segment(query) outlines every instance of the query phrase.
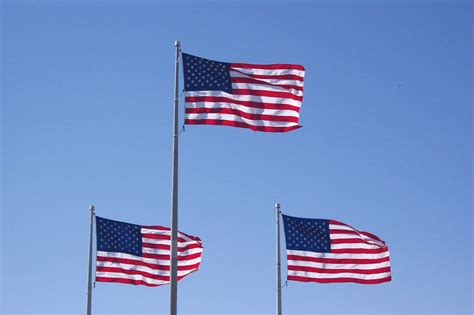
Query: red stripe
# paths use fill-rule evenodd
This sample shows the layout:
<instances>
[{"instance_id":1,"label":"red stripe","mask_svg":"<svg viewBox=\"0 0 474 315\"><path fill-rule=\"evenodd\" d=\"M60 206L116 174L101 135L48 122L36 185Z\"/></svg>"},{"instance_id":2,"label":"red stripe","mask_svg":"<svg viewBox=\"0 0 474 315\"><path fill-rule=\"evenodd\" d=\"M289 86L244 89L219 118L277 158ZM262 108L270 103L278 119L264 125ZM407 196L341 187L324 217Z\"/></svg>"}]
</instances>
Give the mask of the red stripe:
<instances>
[{"instance_id":1,"label":"red stripe","mask_svg":"<svg viewBox=\"0 0 474 315\"><path fill-rule=\"evenodd\" d=\"M151 229L155 230L164 231L170 231L171 229L166 227L160 226L156 226L156 225L154 226L141 226L141 228ZM196 241L201 242L201 239L198 237L184 233L179 231L179 234L183 235L191 239ZM154 233L150 233L146 235L149 235Z\"/></svg>"},{"instance_id":2,"label":"red stripe","mask_svg":"<svg viewBox=\"0 0 474 315\"><path fill-rule=\"evenodd\" d=\"M263 79L285 80L294 80L303 82L304 80L305 79L301 76L295 75L266 75L250 74L242 72L237 70L231 69L231 70L235 71L252 78ZM231 75L232 77L232 72Z\"/></svg>"},{"instance_id":3,"label":"red stripe","mask_svg":"<svg viewBox=\"0 0 474 315\"><path fill-rule=\"evenodd\" d=\"M331 239L331 244L344 244L348 243L355 244L353 243L360 244L365 244L374 245L373 243L369 243L369 242L363 239L353 238L349 238L347 239Z\"/></svg>"},{"instance_id":4,"label":"red stripe","mask_svg":"<svg viewBox=\"0 0 474 315\"><path fill-rule=\"evenodd\" d=\"M359 231L359 233L360 233L371 238L379 241L385 244L385 242L381 239L375 235L371 233L362 231Z\"/></svg>"},{"instance_id":5,"label":"red stripe","mask_svg":"<svg viewBox=\"0 0 474 315\"><path fill-rule=\"evenodd\" d=\"M254 131L271 132L286 132L301 128L301 126L282 127L264 126L255 126L240 122L224 120L204 119L185 119L185 124L198 125L202 124L207 125L219 125L237 127L242 128L246 128L250 129Z\"/></svg>"},{"instance_id":6,"label":"red stripe","mask_svg":"<svg viewBox=\"0 0 474 315\"><path fill-rule=\"evenodd\" d=\"M245 89L233 89L232 94L235 95L248 95L263 96L287 99L291 99L302 102L303 97L301 96L297 96L290 93L284 92L278 92L261 90Z\"/></svg>"},{"instance_id":7,"label":"red stripe","mask_svg":"<svg viewBox=\"0 0 474 315\"><path fill-rule=\"evenodd\" d=\"M170 228L156 225L152 226L141 226L141 228L151 229L163 231L170 231Z\"/></svg>"},{"instance_id":8,"label":"red stripe","mask_svg":"<svg viewBox=\"0 0 474 315\"><path fill-rule=\"evenodd\" d=\"M303 266L288 265L288 270L299 271L311 272L320 273L334 274L341 273L367 274L375 274L387 272L390 272L390 267L377 268L371 269L335 269L319 268Z\"/></svg>"},{"instance_id":9,"label":"red stripe","mask_svg":"<svg viewBox=\"0 0 474 315\"><path fill-rule=\"evenodd\" d=\"M142 247L145 248L159 249L166 250L170 250L170 245L162 244L156 244L146 243L142 243ZM181 252L192 249L199 248L204 248L199 244L190 244L182 247L178 247L178 251Z\"/></svg>"},{"instance_id":10,"label":"red stripe","mask_svg":"<svg viewBox=\"0 0 474 315\"><path fill-rule=\"evenodd\" d=\"M347 248L345 249L331 249L331 253L340 254L377 254L385 252L387 252L387 249L385 248L369 249L351 248Z\"/></svg>"},{"instance_id":11,"label":"red stripe","mask_svg":"<svg viewBox=\"0 0 474 315\"><path fill-rule=\"evenodd\" d=\"M168 260L170 259L170 255L155 254L147 253L142 253L142 257L147 258L152 258L162 260ZM178 254L178 261L182 261L189 260L202 257L201 256L201 253L194 253L196 254L191 254L183 256L179 256Z\"/></svg>"},{"instance_id":12,"label":"red stripe","mask_svg":"<svg viewBox=\"0 0 474 315\"><path fill-rule=\"evenodd\" d=\"M147 267L150 268L157 270L170 270L170 266L168 265L163 265L148 263L141 261L129 259L124 258L110 257L97 256L97 261L100 262L110 262L117 263L134 265ZM169 260L169 255L168 257L168 262Z\"/></svg>"},{"instance_id":13,"label":"red stripe","mask_svg":"<svg viewBox=\"0 0 474 315\"><path fill-rule=\"evenodd\" d=\"M211 113L226 114L230 114L253 120L264 120L268 121L289 122L293 122L298 123L298 117L290 116L262 115L264 114L252 114L241 111L236 109L228 108L186 108L186 114L196 114Z\"/></svg>"},{"instance_id":14,"label":"red stripe","mask_svg":"<svg viewBox=\"0 0 474 315\"><path fill-rule=\"evenodd\" d=\"M119 273L131 275L140 275L144 277L149 279L165 281L169 281L169 276L156 275L151 273L139 270L131 270L119 268L111 267L97 267L97 272L102 272ZM181 279L187 275L182 275L177 277L178 280Z\"/></svg>"},{"instance_id":15,"label":"red stripe","mask_svg":"<svg viewBox=\"0 0 474 315\"><path fill-rule=\"evenodd\" d=\"M246 101L236 100L229 98L225 97L209 96L200 96L196 97L192 96L187 96L189 97L185 97L185 102L217 102L228 103L245 106L251 108L268 109L287 110L291 110L299 112L300 111L300 107L292 105L286 104L262 103L264 102Z\"/></svg>"},{"instance_id":16,"label":"red stripe","mask_svg":"<svg viewBox=\"0 0 474 315\"><path fill-rule=\"evenodd\" d=\"M124 258L110 257L97 256L97 261L104 262L110 262L140 266L146 267L157 270L166 270L164 271L170 270L170 266L168 265L164 265L149 263L137 260L128 259ZM199 267L200 263L200 262L195 264L189 265L178 265L178 270L181 271L193 269ZM169 262L169 255L167 255L168 259L167 259Z\"/></svg>"},{"instance_id":17,"label":"red stripe","mask_svg":"<svg viewBox=\"0 0 474 315\"><path fill-rule=\"evenodd\" d=\"M232 77L230 82L237 83L243 83L256 84L265 85L287 89L291 89L300 91L304 91L302 86L291 85L279 84L274 84L259 80L251 78L237 77Z\"/></svg>"},{"instance_id":18,"label":"red stripe","mask_svg":"<svg viewBox=\"0 0 474 315\"><path fill-rule=\"evenodd\" d=\"M330 229L330 234L348 234L359 235L359 233L355 231L350 230L336 229Z\"/></svg>"},{"instance_id":19,"label":"red stripe","mask_svg":"<svg viewBox=\"0 0 474 315\"><path fill-rule=\"evenodd\" d=\"M120 278L102 277L96 276L96 282L108 282L119 283L128 284L139 285L143 285L147 286L152 287L160 286L162 284L151 284L146 282L142 280L137 280Z\"/></svg>"},{"instance_id":20,"label":"red stripe","mask_svg":"<svg viewBox=\"0 0 474 315\"><path fill-rule=\"evenodd\" d=\"M355 232L351 234L355 234L359 233L368 237L379 241L385 244L385 242L377 236L371 233L363 231L359 231L351 226L347 224L343 223L339 221L333 220L329 220L329 224L340 225L346 226L352 229L357 232ZM342 231L344 230L335 229L331 229L331 231Z\"/></svg>"},{"instance_id":21,"label":"red stripe","mask_svg":"<svg viewBox=\"0 0 474 315\"><path fill-rule=\"evenodd\" d=\"M290 64L257 64L237 63L231 63L230 65L231 67L240 68L246 68L253 69L251 68L258 69L283 69L281 70L287 69L291 69L305 71L305 69L302 65Z\"/></svg>"},{"instance_id":22,"label":"red stripe","mask_svg":"<svg viewBox=\"0 0 474 315\"><path fill-rule=\"evenodd\" d=\"M365 243L371 245L380 246L384 246L379 244L374 244L374 242L379 242L383 244L386 244L383 240L369 236L364 234L364 236L368 237L371 239L366 239L361 236L361 232L346 230L341 230L331 229L330 232L331 235L338 235L345 234L356 235L360 237L355 239L354 238L350 239L331 239L331 243L333 244L348 243Z\"/></svg>"},{"instance_id":23,"label":"red stripe","mask_svg":"<svg viewBox=\"0 0 474 315\"><path fill-rule=\"evenodd\" d=\"M288 275L288 280L304 282L308 282L329 283L339 283L350 282L362 284L378 284L391 281L391 276L385 278L377 279L369 279L363 280L365 279L344 278L340 278L326 279L328 278L320 279L310 278L298 276L292 276Z\"/></svg>"},{"instance_id":24,"label":"red stripe","mask_svg":"<svg viewBox=\"0 0 474 315\"><path fill-rule=\"evenodd\" d=\"M159 240L170 240L170 235L154 234L142 233L142 237L145 238ZM178 242L189 242L189 241L181 237L178 237Z\"/></svg>"},{"instance_id":25,"label":"red stripe","mask_svg":"<svg viewBox=\"0 0 474 315\"><path fill-rule=\"evenodd\" d=\"M377 244L373 243L377 241L378 240L373 240L371 241L360 238L349 238L345 239L331 239L331 244L365 244L380 247L378 248L383 248L387 249L387 246L386 246L379 244Z\"/></svg>"},{"instance_id":26,"label":"red stripe","mask_svg":"<svg viewBox=\"0 0 474 315\"><path fill-rule=\"evenodd\" d=\"M151 284L146 282L142 280L137 280L122 278L102 277L96 276L96 282L110 282L128 284L139 285L143 285L151 287L159 286L165 284L167 283L159 284ZM178 281L182 279L184 277L182 276L176 278Z\"/></svg>"},{"instance_id":27,"label":"red stripe","mask_svg":"<svg viewBox=\"0 0 474 315\"><path fill-rule=\"evenodd\" d=\"M329 223L329 224L340 225L347 226L352 228L352 227L342 222L335 220L330 219L329 221L328 219Z\"/></svg>"},{"instance_id":28,"label":"red stripe","mask_svg":"<svg viewBox=\"0 0 474 315\"><path fill-rule=\"evenodd\" d=\"M108 267L97 267L96 271L99 272L103 272L118 273L132 275L140 275L146 278L152 279L154 280L169 281L170 276L161 276L138 270L128 270L120 268Z\"/></svg>"},{"instance_id":29,"label":"red stripe","mask_svg":"<svg viewBox=\"0 0 474 315\"><path fill-rule=\"evenodd\" d=\"M350 259L344 258L346 259L340 258L318 258L305 256L295 255L288 255L287 258L288 260L305 261L320 263L341 264L373 264L378 263L385 262L389 261L389 257L378 258L366 259L362 259L354 258Z\"/></svg>"}]
</instances>

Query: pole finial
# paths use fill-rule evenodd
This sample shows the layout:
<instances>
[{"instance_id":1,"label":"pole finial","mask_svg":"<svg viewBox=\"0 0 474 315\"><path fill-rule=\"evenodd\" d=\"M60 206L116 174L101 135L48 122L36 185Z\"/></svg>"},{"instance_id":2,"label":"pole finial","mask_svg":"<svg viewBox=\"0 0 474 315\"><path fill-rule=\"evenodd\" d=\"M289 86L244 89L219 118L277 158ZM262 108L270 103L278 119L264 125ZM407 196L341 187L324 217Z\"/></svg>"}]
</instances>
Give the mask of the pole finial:
<instances>
[{"instance_id":1,"label":"pole finial","mask_svg":"<svg viewBox=\"0 0 474 315\"><path fill-rule=\"evenodd\" d=\"M90 205L90 211L94 211L95 210L95 206L94 205Z\"/></svg>"},{"instance_id":2,"label":"pole finial","mask_svg":"<svg viewBox=\"0 0 474 315\"><path fill-rule=\"evenodd\" d=\"M175 42L175 47L179 47L180 46L180 42L181 41L177 40Z\"/></svg>"},{"instance_id":3,"label":"pole finial","mask_svg":"<svg viewBox=\"0 0 474 315\"><path fill-rule=\"evenodd\" d=\"M280 203L277 202L275 205L275 208L279 210L280 208Z\"/></svg>"}]
</instances>

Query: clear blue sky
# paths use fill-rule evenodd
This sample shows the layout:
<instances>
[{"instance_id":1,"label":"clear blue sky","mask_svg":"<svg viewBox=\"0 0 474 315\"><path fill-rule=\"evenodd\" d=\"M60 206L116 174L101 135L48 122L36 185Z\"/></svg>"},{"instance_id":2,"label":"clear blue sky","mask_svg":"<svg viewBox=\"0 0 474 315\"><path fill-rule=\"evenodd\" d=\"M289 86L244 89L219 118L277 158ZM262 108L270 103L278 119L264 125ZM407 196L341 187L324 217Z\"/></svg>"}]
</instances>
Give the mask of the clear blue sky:
<instances>
[{"instance_id":1,"label":"clear blue sky","mask_svg":"<svg viewBox=\"0 0 474 315\"><path fill-rule=\"evenodd\" d=\"M86 295L89 204L94 203L99 216L140 224L170 225L172 116L174 40L179 39L185 52L221 61L260 63L300 63L306 67L305 92L301 115L302 129L285 134L268 134L230 127L188 126L180 139L180 230L201 237L205 247L201 269L179 283L179 312L185 314L274 314L275 301L275 202L281 202L283 212L294 216L337 219L381 236L390 246L393 282L374 286L350 284L326 285L291 282L283 291L284 314L398 314L421 313L466 314L473 311L472 121L472 4L467 1L338 1L236 2L80 1L6 1L1 4L2 205L1 212L1 313L27 313L61 314L85 312ZM93 292L93 313L167 314L170 288L98 283Z\"/></svg>"}]
</instances>

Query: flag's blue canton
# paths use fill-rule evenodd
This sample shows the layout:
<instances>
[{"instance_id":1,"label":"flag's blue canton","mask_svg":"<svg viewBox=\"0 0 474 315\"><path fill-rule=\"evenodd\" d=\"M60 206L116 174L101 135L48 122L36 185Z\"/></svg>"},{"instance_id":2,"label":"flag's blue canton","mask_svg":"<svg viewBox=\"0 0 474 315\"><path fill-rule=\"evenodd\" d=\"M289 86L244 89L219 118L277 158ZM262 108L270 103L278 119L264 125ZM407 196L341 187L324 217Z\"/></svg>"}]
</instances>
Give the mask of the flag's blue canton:
<instances>
[{"instance_id":1,"label":"flag's blue canton","mask_svg":"<svg viewBox=\"0 0 474 315\"><path fill-rule=\"evenodd\" d=\"M222 91L231 94L232 92L232 85L230 75L230 63L219 62L183 53L182 52L184 75L184 91Z\"/></svg>"},{"instance_id":2,"label":"flag's blue canton","mask_svg":"<svg viewBox=\"0 0 474 315\"><path fill-rule=\"evenodd\" d=\"M287 249L292 250L296 250L318 252L330 252L331 250L329 228L329 221L321 219L311 219L299 218L283 215L283 219Z\"/></svg>"},{"instance_id":3,"label":"flag's blue canton","mask_svg":"<svg viewBox=\"0 0 474 315\"><path fill-rule=\"evenodd\" d=\"M142 248L141 227L138 225L130 224L98 217L96 217L97 243L97 251L126 253L138 256L142 256Z\"/></svg>"}]
</instances>

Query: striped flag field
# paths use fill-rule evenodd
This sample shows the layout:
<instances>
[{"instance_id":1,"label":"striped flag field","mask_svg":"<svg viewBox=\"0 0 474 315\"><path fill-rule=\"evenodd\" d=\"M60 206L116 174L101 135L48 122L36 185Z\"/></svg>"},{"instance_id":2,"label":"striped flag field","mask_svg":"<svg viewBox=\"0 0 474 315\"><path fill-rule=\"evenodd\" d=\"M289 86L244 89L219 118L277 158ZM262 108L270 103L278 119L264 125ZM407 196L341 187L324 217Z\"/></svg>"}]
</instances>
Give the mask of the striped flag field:
<instances>
[{"instance_id":1,"label":"striped flag field","mask_svg":"<svg viewBox=\"0 0 474 315\"><path fill-rule=\"evenodd\" d=\"M329 283L352 282L362 284L376 284L391 281L389 250L384 241L371 233L359 231L344 223L335 220L309 219L299 218L283 215L284 226L287 249L288 280L307 282Z\"/></svg>"},{"instance_id":2,"label":"striped flag field","mask_svg":"<svg viewBox=\"0 0 474 315\"><path fill-rule=\"evenodd\" d=\"M97 229L96 282L115 282L129 284L151 286L159 286L169 283L170 273L170 229L162 226L142 226L96 217ZM191 273L198 270L203 249L201 240L197 237L178 232L178 272L177 279L179 280Z\"/></svg>"},{"instance_id":3,"label":"striped flag field","mask_svg":"<svg viewBox=\"0 0 474 315\"><path fill-rule=\"evenodd\" d=\"M246 128L256 131L271 132L286 132L299 128L299 115L303 97L303 83L305 71L304 66L292 64L256 64L219 62L182 53L183 59L185 107L185 124L221 125Z\"/></svg>"}]
</instances>

